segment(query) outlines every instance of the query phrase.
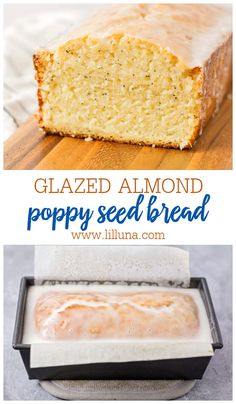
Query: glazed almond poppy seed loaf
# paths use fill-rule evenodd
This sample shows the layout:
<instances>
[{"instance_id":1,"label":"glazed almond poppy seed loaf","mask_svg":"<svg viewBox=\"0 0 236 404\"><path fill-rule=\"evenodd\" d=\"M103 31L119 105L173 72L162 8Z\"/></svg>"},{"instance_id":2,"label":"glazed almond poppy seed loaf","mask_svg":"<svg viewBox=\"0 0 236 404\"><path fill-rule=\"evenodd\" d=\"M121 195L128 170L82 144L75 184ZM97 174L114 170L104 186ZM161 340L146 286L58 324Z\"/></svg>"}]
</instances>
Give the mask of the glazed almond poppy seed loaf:
<instances>
[{"instance_id":1,"label":"glazed almond poppy seed loaf","mask_svg":"<svg viewBox=\"0 0 236 404\"><path fill-rule=\"evenodd\" d=\"M41 49L34 54L34 64L38 83L39 125L47 133L57 133L61 135L77 137L89 137L120 142L178 148L190 148L207 123L213 113L217 111L227 91L231 74L231 7L226 5L192 4L164 4L120 5L107 6L54 47L49 49Z\"/></svg>"},{"instance_id":2,"label":"glazed almond poppy seed loaf","mask_svg":"<svg viewBox=\"0 0 236 404\"><path fill-rule=\"evenodd\" d=\"M150 291L149 293L141 292L112 293L84 292L76 293L54 292L49 292L42 295L37 301L34 312L35 326L38 333L44 338L50 340L84 340L88 339L147 338L161 338L192 337L196 335L199 330L199 324L198 309L192 297L186 294L179 292L162 292L158 291L154 292Z\"/></svg>"}]
</instances>

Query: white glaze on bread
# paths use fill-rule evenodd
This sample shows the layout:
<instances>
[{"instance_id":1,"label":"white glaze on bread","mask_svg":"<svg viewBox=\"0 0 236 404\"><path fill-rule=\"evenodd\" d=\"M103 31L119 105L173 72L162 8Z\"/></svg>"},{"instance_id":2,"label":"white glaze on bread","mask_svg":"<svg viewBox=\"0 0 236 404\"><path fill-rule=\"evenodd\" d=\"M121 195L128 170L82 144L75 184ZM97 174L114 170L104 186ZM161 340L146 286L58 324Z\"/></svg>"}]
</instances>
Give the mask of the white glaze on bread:
<instances>
[{"instance_id":1,"label":"white glaze on bread","mask_svg":"<svg viewBox=\"0 0 236 404\"><path fill-rule=\"evenodd\" d=\"M64 38L64 42L84 35L88 35L92 37L100 37L105 40L113 35L123 34L138 38L170 50L174 55L181 59L184 64L191 68L203 66L212 54L212 50L216 49L220 46L231 36L232 26L232 10L230 5L196 4L125 4L110 6L98 11L94 16Z\"/></svg>"},{"instance_id":2,"label":"white glaze on bread","mask_svg":"<svg viewBox=\"0 0 236 404\"><path fill-rule=\"evenodd\" d=\"M90 292L85 290L77 293L51 292L42 295L36 302L34 313L35 326L38 333L44 338L50 340L72 340L107 339L122 339L180 338L196 336L199 330L199 320L197 307L192 297L180 292L169 291L163 292L150 289L149 293L141 292L129 292L129 288L125 287L123 293L117 293L112 286L109 293L99 292Z\"/></svg>"},{"instance_id":3,"label":"white glaze on bread","mask_svg":"<svg viewBox=\"0 0 236 404\"><path fill-rule=\"evenodd\" d=\"M31 286L28 291L26 306L23 342L28 343L38 342L75 341L114 340L142 340L169 341L173 340L180 341L211 341L208 319L199 291L195 289L166 288L153 286L111 285L98 285L90 283L90 285L66 284Z\"/></svg>"}]
</instances>

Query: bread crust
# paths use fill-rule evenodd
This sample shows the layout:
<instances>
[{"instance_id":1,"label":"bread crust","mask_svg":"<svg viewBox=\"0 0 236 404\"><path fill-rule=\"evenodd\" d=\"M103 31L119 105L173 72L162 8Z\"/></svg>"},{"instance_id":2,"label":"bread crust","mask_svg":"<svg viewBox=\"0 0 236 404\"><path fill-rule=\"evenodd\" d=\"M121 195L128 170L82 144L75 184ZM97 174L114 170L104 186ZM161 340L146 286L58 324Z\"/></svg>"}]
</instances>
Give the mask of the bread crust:
<instances>
[{"instance_id":1,"label":"bread crust","mask_svg":"<svg viewBox=\"0 0 236 404\"><path fill-rule=\"evenodd\" d=\"M39 125L43 130L43 105L44 103L42 87L43 85L44 72L46 68L48 63L53 59L53 54L47 50L43 49L34 54L33 55L33 62L35 73L35 78L37 82L38 85L37 90L38 108L37 119L39 123Z\"/></svg>"},{"instance_id":2,"label":"bread crust","mask_svg":"<svg viewBox=\"0 0 236 404\"><path fill-rule=\"evenodd\" d=\"M97 140L113 142L122 144L129 144L133 145L154 147L180 149L180 147L179 143L175 142L156 142L150 143L150 144L144 141L138 142L134 140L129 140L119 139L113 134L105 134L107 135L95 133L97 134L84 134L79 132L75 134L68 131L65 132L61 131L53 131L50 129L43 127L40 128L43 130L46 135L58 135L62 137L68 137L82 139L90 138L94 140ZM183 149L187 149L191 148L197 136L195 135L194 135L186 146L183 147ZM199 131L196 129L195 134Z\"/></svg>"},{"instance_id":3,"label":"bread crust","mask_svg":"<svg viewBox=\"0 0 236 404\"><path fill-rule=\"evenodd\" d=\"M232 79L232 34L228 37L227 41L220 46L213 52L211 56L206 62L203 69L203 80L202 99L201 103L200 128L200 134L209 121L212 116L217 113L224 98L227 93L229 92Z\"/></svg>"}]
</instances>

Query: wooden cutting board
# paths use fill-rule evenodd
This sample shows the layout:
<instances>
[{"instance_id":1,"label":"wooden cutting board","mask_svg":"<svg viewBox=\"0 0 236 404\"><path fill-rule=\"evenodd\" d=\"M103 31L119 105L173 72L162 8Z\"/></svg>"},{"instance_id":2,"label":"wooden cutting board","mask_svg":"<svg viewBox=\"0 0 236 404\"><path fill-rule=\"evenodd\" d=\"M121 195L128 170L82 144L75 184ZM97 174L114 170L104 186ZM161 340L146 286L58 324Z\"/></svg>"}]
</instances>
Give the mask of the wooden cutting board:
<instances>
[{"instance_id":1,"label":"wooden cutting board","mask_svg":"<svg viewBox=\"0 0 236 404\"><path fill-rule=\"evenodd\" d=\"M88 142L83 140L55 135L45 135L38 128L36 120L32 117L15 132L5 143L4 157L5 165L5 169L44 169L66 170L75 169L86 170L111 169L130 169L137 170L142 169L146 170L157 169L165 170L174 169L188 169L213 170L232 169L232 103L230 97L227 97L224 102L219 112L210 122L202 135L191 150L177 150L156 148L122 144L100 141L94 141Z\"/></svg>"}]
</instances>

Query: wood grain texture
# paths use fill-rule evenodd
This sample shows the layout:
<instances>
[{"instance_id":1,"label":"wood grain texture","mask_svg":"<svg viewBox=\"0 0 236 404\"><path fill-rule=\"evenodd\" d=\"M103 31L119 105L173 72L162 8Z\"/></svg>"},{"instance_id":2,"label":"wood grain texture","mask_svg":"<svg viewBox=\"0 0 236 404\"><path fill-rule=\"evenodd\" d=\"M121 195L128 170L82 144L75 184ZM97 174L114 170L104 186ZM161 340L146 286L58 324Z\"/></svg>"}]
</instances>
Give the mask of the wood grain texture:
<instances>
[{"instance_id":1,"label":"wood grain texture","mask_svg":"<svg viewBox=\"0 0 236 404\"><path fill-rule=\"evenodd\" d=\"M78 169L82 170L115 169L130 169L137 170L142 169L151 170L155 169L166 170L172 169L207 170L221 170L232 169L232 103L231 98L227 96L219 112L210 122L202 135L191 150L177 150L156 148L139 146L100 141L93 141L89 142L78 139L53 135L45 135L38 128L36 120L32 117L24 124L5 142L4 155L4 169L19 169L66 170Z\"/></svg>"}]
</instances>

